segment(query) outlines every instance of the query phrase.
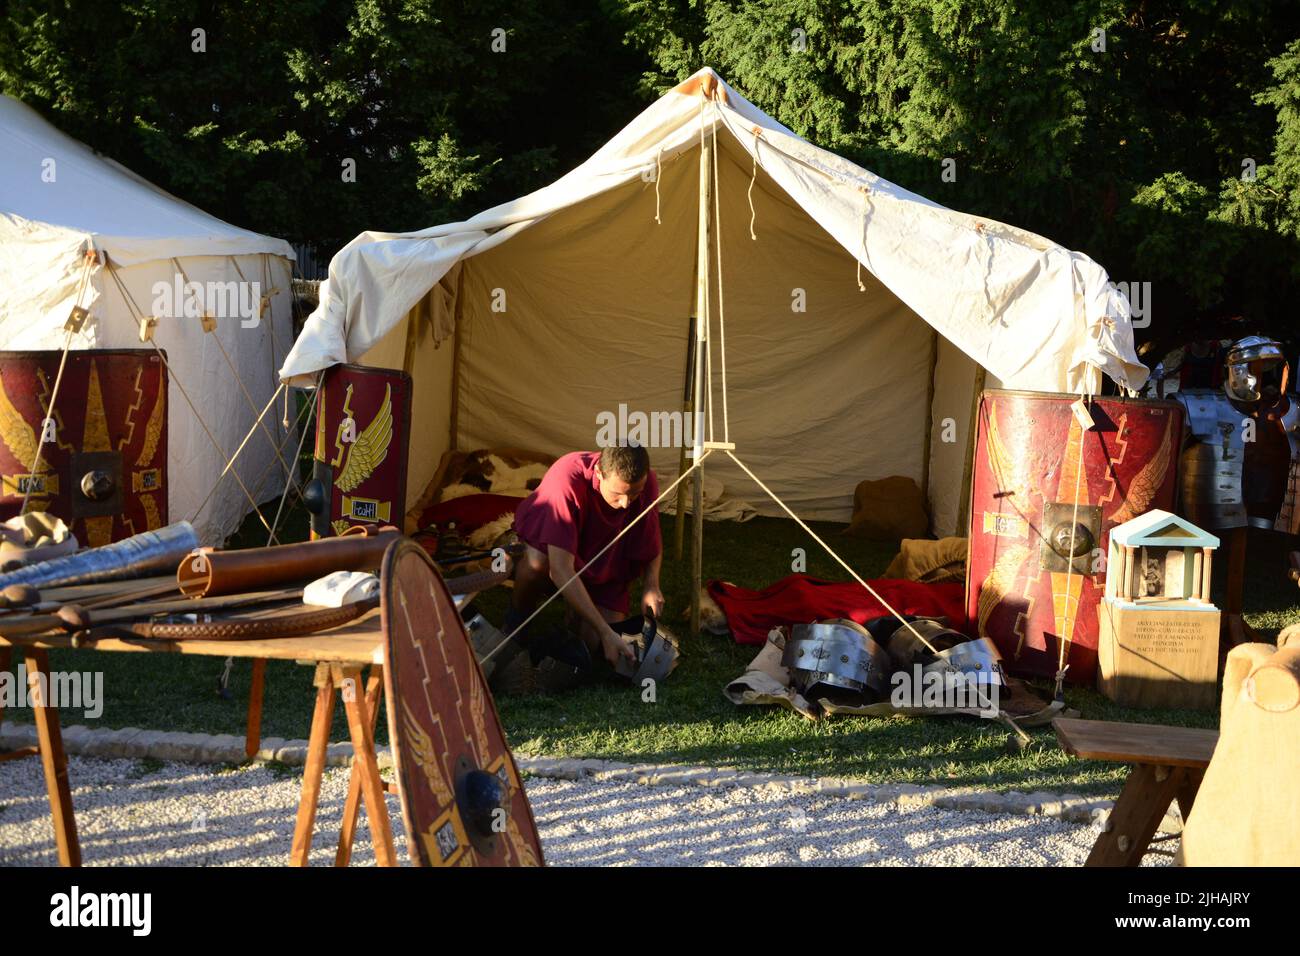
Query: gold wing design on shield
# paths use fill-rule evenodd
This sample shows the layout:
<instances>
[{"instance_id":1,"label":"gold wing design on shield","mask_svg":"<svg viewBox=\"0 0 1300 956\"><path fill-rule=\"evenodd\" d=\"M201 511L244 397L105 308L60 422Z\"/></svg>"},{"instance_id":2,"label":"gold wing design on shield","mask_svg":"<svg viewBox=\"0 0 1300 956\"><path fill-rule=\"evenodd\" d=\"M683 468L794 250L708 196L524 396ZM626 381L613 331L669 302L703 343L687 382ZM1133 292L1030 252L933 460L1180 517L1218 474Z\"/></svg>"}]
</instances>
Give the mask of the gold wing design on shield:
<instances>
[{"instance_id":1,"label":"gold wing design on shield","mask_svg":"<svg viewBox=\"0 0 1300 956\"><path fill-rule=\"evenodd\" d=\"M1028 555L1027 546L1016 544L1003 553L981 585L977 605L977 635L982 638L989 636L986 629L988 621L993 612L1006 596L1011 593L1013 584L1023 562Z\"/></svg>"},{"instance_id":2,"label":"gold wing design on shield","mask_svg":"<svg viewBox=\"0 0 1300 956\"><path fill-rule=\"evenodd\" d=\"M1164 483L1171 456L1171 434L1173 419L1169 417L1159 451L1146 463L1132 481L1120 508L1110 520L1115 524L1123 523L1145 512Z\"/></svg>"},{"instance_id":3,"label":"gold wing design on shield","mask_svg":"<svg viewBox=\"0 0 1300 956\"><path fill-rule=\"evenodd\" d=\"M1017 490L1020 481L1018 473L1018 458L1012 455L1006 446L999 431L996 403L990 401L988 408L988 425L986 445L989 462L999 491Z\"/></svg>"},{"instance_id":4,"label":"gold wing design on shield","mask_svg":"<svg viewBox=\"0 0 1300 956\"><path fill-rule=\"evenodd\" d=\"M469 704L478 752L477 757L480 764L488 762L490 755L490 744L486 726L485 715L486 699L481 681L471 676L470 687L470 700Z\"/></svg>"},{"instance_id":5,"label":"gold wing design on shield","mask_svg":"<svg viewBox=\"0 0 1300 956\"><path fill-rule=\"evenodd\" d=\"M24 467L29 467L36 458L38 443L36 431L23 417L9 399L2 386L0 386L0 439L14 457ZM40 471L48 470L42 460Z\"/></svg>"},{"instance_id":6,"label":"gold wing design on shield","mask_svg":"<svg viewBox=\"0 0 1300 956\"><path fill-rule=\"evenodd\" d=\"M452 792L442 772L432 739L419 723L406 701L402 701L404 729L406 733L406 742L409 746L415 762L424 775L429 789L440 806L445 806L452 801Z\"/></svg>"},{"instance_id":7,"label":"gold wing design on shield","mask_svg":"<svg viewBox=\"0 0 1300 956\"><path fill-rule=\"evenodd\" d=\"M391 384L386 389L384 399L374 418L347 448L346 459L335 484L343 492L350 492L366 480L385 459L393 434L393 420L391 404ZM348 392L344 402L343 409L349 419L355 421L350 406L351 386L348 386Z\"/></svg>"}]
</instances>

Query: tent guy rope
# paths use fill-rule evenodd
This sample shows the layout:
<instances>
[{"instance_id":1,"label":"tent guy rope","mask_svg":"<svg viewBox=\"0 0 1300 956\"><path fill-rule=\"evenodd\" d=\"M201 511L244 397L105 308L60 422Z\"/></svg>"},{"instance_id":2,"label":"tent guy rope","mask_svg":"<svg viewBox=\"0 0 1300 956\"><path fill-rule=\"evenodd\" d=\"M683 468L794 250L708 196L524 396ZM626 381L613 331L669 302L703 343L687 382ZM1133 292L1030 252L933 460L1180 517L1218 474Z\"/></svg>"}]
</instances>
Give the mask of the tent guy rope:
<instances>
[{"instance_id":1,"label":"tent guy rope","mask_svg":"<svg viewBox=\"0 0 1300 956\"><path fill-rule=\"evenodd\" d=\"M263 422L265 410L259 414L255 403L217 332L217 318L205 312L200 320L206 334L210 334L232 375L238 385L246 403L255 416L254 428L260 427L271 446L285 473L286 479L290 478L290 468L278 451L277 441ZM189 289L192 284L180 261L173 257L171 261L183 279L185 289ZM232 457L232 462L236 459L243 447L243 442ZM242 280L243 274L236 262L235 267ZM273 348L275 338L272 334L271 340Z\"/></svg>"},{"instance_id":2,"label":"tent guy rope","mask_svg":"<svg viewBox=\"0 0 1300 956\"><path fill-rule=\"evenodd\" d=\"M1073 616L1077 614L1077 598L1072 609L1071 600L1071 587L1074 570L1076 539L1078 528L1079 498L1082 476L1085 465L1083 455L1084 439L1089 429L1079 420L1079 436L1076 448L1075 486L1073 493L1073 514L1071 524L1069 554L1067 561L1067 572L1064 596L1053 594L1053 601L1062 596L1064 607L1062 634L1058 635L1058 668L1055 678L1055 696L1058 700L1063 699L1063 683L1068 667L1066 660L1068 653L1067 649L1072 641ZM1084 404L1089 398L1081 397L1079 401Z\"/></svg>"},{"instance_id":3,"label":"tent guy rope","mask_svg":"<svg viewBox=\"0 0 1300 956\"><path fill-rule=\"evenodd\" d=\"M933 644L927 639L899 612L885 600L883 596L864 579L836 552L773 491L738 458L731 449L725 452L749 478L783 510L834 560L888 612L900 621L903 626L933 653L939 653Z\"/></svg>"},{"instance_id":4,"label":"tent guy rope","mask_svg":"<svg viewBox=\"0 0 1300 956\"><path fill-rule=\"evenodd\" d=\"M285 436L278 445L278 449L281 453L297 433L289 430L291 425L301 425L310 417L310 413L314 410L315 405L314 401L303 406L295 420L286 420L284 426L286 430ZM275 463L273 460L267 462L259 475L254 488L254 496L260 496L268 476ZM297 497L301 498L301 488L296 474L286 486L284 493L286 497L291 490ZM203 508L199 507L195 512L191 524ZM277 522L272 522L272 533L277 529ZM301 453L302 441L298 447L298 455ZM209 493L209 498L215 490L215 486ZM286 386L286 399L289 393Z\"/></svg>"},{"instance_id":5,"label":"tent guy rope","mask_svg":"<svg viewBox=\"0 0 1300 956\"><path fill-rule=\"evenodd\" d=\"M41 462L45 443L44 439L45 425L53 416L62 382L73 335L80 329L80 322L73 321L80 307L88 281L91 264L98 256L93 248L87 249L83 257L82 275L80 279L72 313L65 326L66 332L54 385L45 411L45 415L34 458L28 472L29 476L19 514L26 514L35 478Z\"/></svg>"},{"instance_id":6,"label":"tent guy rope","mask_svg":"<svg viewBox=\"0 0 1300 956\"><path fill-rule=\"evenodd\" d=\"M220 481L233 466L245 446L257 430L258 426L282 391L287 388L282 382L262 410L257 419L247 432L213 486L194 512L191 518L191 523L200 514L219 486ZM276 448L278 458L282 445Z\"/></svg>"},{"instance_id":7,"label":"tent guy rope","mask_svg":"<svg viewBox=\"0 0 1300 956\"><path fill-rule=\"evenodd\" d=\"M148 340L168 371L169 381L175 381L180 392L202 428L214 446L226 460L227 468L222 473L222 477L228 470L244 492L259 520L265 527L269 528L257 502L237 470L230 467L234 463L234 459L228 456L199 412L188 392L176 378L166 358L165 354L150 335ZM223 478L219 477L216 482L218 485Z\"/></svg>"},{"instance_id":8,"label":"tent guy rope","mask_svg":"<svg viewBox=\"0 0 1300 956\"><path fill-rule=\"evenodd\" d=\"M294 458L295 462L299 462L307 435L314 430L307 427L305 423L310 420L317 407L320 391L324 376L323 370L318 376L312 392L311 400L305 408L304 414L300 415L301 434ZM275 537L288 495L288 489L281 498L268 538L268 545L275 541ZM302 496L301 490L297 495ZM294 488L298 488L295 481Z\"/></svg>"},{"instance_id":9,"label":"tent guy rope","mask_svg":"<svg viewBox=\"0 0 1300 956\"><path fill-rule=\"evenodd\" d=\"M192 400L183 383L172 371L165 354L153 338L152 328L156 321L151 318L147 320L109 258L105 256L105 267L131 311L141 331L142 339L150 344L167 370L169 383L174 383L189 407L196 420L218 453L228 466L232 464L232 459L226 453ZM270 528L257 503L237 470L230 470L264 527ZM217 484L223 479L217 478Z\"/></svg>"}]
</instances>

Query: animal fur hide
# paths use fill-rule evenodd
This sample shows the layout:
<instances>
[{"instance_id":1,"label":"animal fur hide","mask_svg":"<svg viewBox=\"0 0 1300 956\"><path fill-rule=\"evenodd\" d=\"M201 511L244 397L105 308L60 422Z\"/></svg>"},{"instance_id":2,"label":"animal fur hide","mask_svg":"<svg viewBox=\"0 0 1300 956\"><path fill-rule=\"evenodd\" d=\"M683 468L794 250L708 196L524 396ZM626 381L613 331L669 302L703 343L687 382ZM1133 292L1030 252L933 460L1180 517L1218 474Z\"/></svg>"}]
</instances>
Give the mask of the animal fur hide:
<instances>
[{"instance_id":1,"label":"animal fur hide","mask_svg":"<svg viewBox=\"0 0 1300 956\"><path fill-rule=\"evenodd\" d=\"M484 493L482 489L468 484L458 483L447 486L443 488L440 496L440 502L445 502L472 495Z\"/></svg>"},{"instance_id":2,"label":"animal fur hide","mask_svg":"<svg viewBox=\"0 0 1300 956\"><path fill-rule=\"evenodd\" d=\"M725 613L708 592L707 586L702 586L700 590L700 631L717 636L726 636L731 632ZM688 607L682 612L681 619L685 621L689 621L690 611Z\"/></svg>"},{"instance_id":3,"label":"animal fur hide","mask_svg":"<svg viewBox=\"0 0 1300 956\"><path fill-rule=\"evenodd\" d=\"M513 495L524 498L535 489L548 470L548 466L540 463L524 463L512 464L496 454L488 454L484 474L489 480L489 491L494 494Z\"/></svg>"},{"instance_id":4,"label":"animal fur hide","mask_svg":"<svg viewBox=\"0 0 1300 956\"><path fill-rule=\"evenodd\" d=\"M549 467L548 463L529 460L509 454L499 454L485 449L465 454L448 469L444 477L445 483L437 500L443 502L472 494L487 493L517 497L527 497L538 485Z\"/></svg>"},{"instance_id":5,"label":"animal fur hide","mask_svg":"<svg viewBox=\"0 0 1300 956\"><path fill-rule=\"evenodd\" d=\"M480 527L470 534L467 542L471 550L478 551L490 549L499 537L513 527L514 512L506 512L493 521Z\"/></svg>"}]
</instances>

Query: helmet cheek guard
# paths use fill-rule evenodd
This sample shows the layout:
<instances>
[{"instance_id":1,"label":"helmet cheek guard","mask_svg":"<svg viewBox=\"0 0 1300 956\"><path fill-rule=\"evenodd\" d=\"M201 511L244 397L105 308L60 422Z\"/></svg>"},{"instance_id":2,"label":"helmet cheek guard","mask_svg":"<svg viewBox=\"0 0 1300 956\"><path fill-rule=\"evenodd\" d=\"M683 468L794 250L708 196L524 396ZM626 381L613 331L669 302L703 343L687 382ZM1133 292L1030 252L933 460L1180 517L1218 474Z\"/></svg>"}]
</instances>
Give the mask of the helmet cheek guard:
<instances>
[{"instance_id":1,"label":"helmet cheek guard","mask_svg":"<svg viewBox=\"0 0 1300 956\"><path fill-rule=\"evenodd\" d=\"M659 626L654 615L635 616L610 625L614 632L635 637L632 645L637 658L633 662L621 657L615 667L615 672L641 687L647 678L657 683L667 677L676 666L680 655L677 645L670 634Z\"/></svg>"}]
</instances>

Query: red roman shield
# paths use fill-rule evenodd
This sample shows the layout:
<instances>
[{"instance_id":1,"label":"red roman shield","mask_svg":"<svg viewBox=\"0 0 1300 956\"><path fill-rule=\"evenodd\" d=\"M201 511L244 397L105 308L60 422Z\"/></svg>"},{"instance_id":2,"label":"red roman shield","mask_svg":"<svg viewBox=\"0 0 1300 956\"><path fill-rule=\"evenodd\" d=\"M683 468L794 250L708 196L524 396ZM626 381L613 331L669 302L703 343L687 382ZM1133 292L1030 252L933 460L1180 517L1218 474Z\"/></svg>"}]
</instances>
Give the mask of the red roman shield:
<instances>
[{"instance_id":1,"label":"red roman shield","mask_svg":"<svg viewBox=\"0 0 1300 956\"><path fill-rule=\"evenodd\" d=\"M1010 672L1027 676L1055 676L1064 645L1068 682L1091 683L1095 674L1098 637L1098 605L1105 589L1105 561L1111 528L1151 509L1173 510L1184 414L1177 402L1094 398L1086 406L1086 415L1072 409L1079 396L987 389L981 396L975 440L966 589L967 616L976 634L995 641Z\"/></svg>"},{"instance_id":2,"label":"red roman shield","mask_svg":"<svg viewBox=\"0 0 1300 956\"><path fill-rule=\"evenodd\" d=\"M327 370L319 390L313 490L308 506L313 508L312 537L337 535L356 525L401 525L405 517L412 377L398 370L339 364Z\"/></svg>"},{"instance_id":3,"label":"red roman shield","mask_svg":"<svg viewBox=\"0 0 1300 956\"><path fill-rule=\"evenodd\" d=\"M18 514L27 495L27 511L50 511L62 519L83 546L99 546L168 524L167 441L167 370L154 349L68 351L53 409L49 409L63 354L59 351L0 352L0 520Z\"/></svg>"}]
</instances>

